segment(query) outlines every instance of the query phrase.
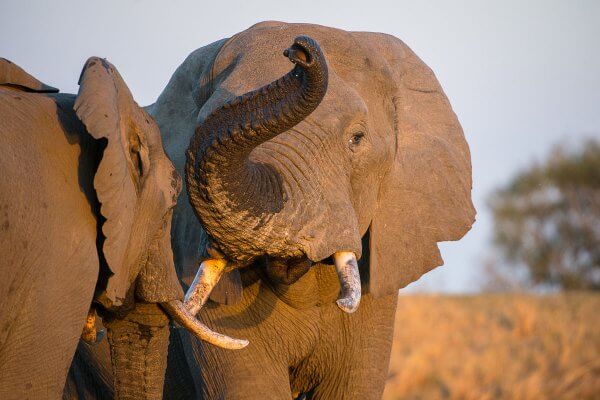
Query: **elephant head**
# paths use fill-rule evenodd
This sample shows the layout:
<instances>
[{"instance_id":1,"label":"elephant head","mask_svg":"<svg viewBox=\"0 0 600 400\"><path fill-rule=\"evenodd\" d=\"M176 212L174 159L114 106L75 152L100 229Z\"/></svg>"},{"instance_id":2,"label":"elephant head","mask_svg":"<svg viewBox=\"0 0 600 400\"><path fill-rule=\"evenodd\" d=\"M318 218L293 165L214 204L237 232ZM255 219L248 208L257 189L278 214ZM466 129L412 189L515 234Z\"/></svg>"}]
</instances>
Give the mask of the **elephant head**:
<instances>
[{"instance_id":1,"label":"elephant head","mask_svg":"<svg viewBox=\"0 0 600 400\"><path fill-rule=\"evenodd\" d=\"M360 302L361 288L357 258L365 257L362 285L375 297L391 294L442 263L437 242L460 239L471 227L475 213L471 200L471 174L470 155L460 124L432 71L400 40L383 34L346 32L319 26L270 22L256 25L225 42L212 64L199 123L187 151L186 181L189 198L211 241L211 258L203 263L186 296L187 307L195 314L202 306L224 269L245 266L258 258L266 258L268 274L292 283L314 263L332 259L341 282L340 308L352 313ZM292 45L283 55L295 65L289 72L281 52L290 41Z\"/></svg>"},{"instance_id":2,"label":"elephant head","mask_svg":"<svg viewBox=\"0 0 600 400\"><path fill-rule=\"evenodd\" d=\"M181 179L163 149L160 133L153 119L135 103L129 90L116 69L104 59L92 58L85 65L79 82L80 86L74 109L90 134L103 143L103 151L94 178L94 187L100 206L101 233L98 240L103 265L94 298L108 330L117 395L123 397L161 398L169 333L169 317L188 329L199 338L227 348L243 348L247 343L212 332L188 313L182 303L183 293L174 268L170 237L172 215L181 187Z\"/></svg>"}]
</instances>

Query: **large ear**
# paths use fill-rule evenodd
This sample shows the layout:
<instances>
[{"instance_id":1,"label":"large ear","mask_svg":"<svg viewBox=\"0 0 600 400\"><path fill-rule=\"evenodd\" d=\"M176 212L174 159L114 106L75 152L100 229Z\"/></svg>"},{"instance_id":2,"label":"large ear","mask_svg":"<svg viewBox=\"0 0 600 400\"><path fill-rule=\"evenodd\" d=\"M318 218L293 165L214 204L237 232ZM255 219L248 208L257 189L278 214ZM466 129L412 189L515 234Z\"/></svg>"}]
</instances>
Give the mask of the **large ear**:
<instances>
[{"instance_id":1,"label":"large ear","mask_svg":"<svg viewBox=\"0 0 600 400\"><path fill-rule=\"evenodd\" d=\"M92 57L85 64L79 82L80 88L75 104L76 113L94 138L107 140L94 180L94 186L101 205L101 214L106 219L101 229L104 235L103 254L110 269L113 274L109 279L106 295L113 305L120 305L126 296L134 271L129 271L132 260L128 260L128 252L136 209L143 177L148 173L149 163L147 134L158 134L154 130L158 130L155 124L135 102L129 90L115 67L103 59Z\"/></svg>"},{"instance_id":2,"label":"large ear","mask_svg":"<svg viewBox=\"0 0 600 400\"><path fill-rule=\"evenodd\" d=\"M43 83L29 74L17 65L6 59L0 57L0 86L6 86L13 87L20 90L29 92L52 93L58 92L59 90Z\"/></svg>"},{"instance_id":3,"label":"large ear","mask_svg":"<svg viewBox=\"0 0 600 400\"><path fill-rule=\"evenodd\" d=\"M390 36L372 34L372 45L379 46L379 50L387 61L393 88L391 95L395 113L394 127L396 138L395 160L381 185L377 207L370 228L370 253L369 290L375 297L394 293L435 267L443 264L437 244L442 241L458 240L471 228L476 213L471 200L472 187L470 153L458 120L432 71L402 41Z\"/></svg>"}]
</instances>

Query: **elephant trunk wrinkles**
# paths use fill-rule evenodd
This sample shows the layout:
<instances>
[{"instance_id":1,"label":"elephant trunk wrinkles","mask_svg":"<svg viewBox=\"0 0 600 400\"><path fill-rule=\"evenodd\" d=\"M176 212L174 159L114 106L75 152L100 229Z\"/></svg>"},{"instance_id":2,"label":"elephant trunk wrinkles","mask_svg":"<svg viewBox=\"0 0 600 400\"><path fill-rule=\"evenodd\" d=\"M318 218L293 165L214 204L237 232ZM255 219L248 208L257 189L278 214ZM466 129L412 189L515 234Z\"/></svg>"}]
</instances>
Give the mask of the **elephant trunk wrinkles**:
<instances>
[{"instance_id":1,"label":"elephant trunk wrinkles","mask_svg":"<svg viewBox=\"0 0 600 400\"><path fill-rule=\"evenodd\" d=\"M262 253L259 245L252 251L238 251L232 237L246 243L254 242L243 238L272 215L281 210L284 199L277 173L269 166L251 162L248 157L254 148L296 125L310 114L322 100L327 89L328 75L325 57L315 41L307 37L298 37L290 48L283 53L296 65L290 72L266 86L237 97L212 113L198 126L187 151L186 176L188 194L196 214L212 237L217 241L229 258L241 260L247 260Z\"/></svg>"},{"instance_id":2,"label":"elephant trunk wrinkles","mask_svg":"<svg viewBox=\"0 0 600 400\"><path fill-rule=\"evenodd\" d=\"M158 305L150 303L138 303L132 311L123 318L107 318L104 322L107 329L110 346L115 389L115 398L121 400L139 400L162 399L164 376L167 362L167 351L169 340L168 318Z\"/></svg>"}]
</instances>

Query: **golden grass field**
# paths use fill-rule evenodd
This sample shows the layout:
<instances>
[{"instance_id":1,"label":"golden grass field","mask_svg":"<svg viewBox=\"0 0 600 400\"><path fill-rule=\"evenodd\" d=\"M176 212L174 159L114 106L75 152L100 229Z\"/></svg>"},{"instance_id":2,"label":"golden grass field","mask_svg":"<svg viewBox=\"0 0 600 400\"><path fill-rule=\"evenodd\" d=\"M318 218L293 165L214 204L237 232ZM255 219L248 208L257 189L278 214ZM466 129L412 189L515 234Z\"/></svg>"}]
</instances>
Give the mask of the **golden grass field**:
<instances>
[{"instance_id":1,"label":"golden grass field","mask_svg":"<svg viewBox=\"0 0 600 400\"><path fill-rule=\"evenodd\" d=\"M388 379L383 399L600 399L600 294L571 293L545 296L500 294L496 295L460 296L413 295L399 297L394 339Z\"/></svg>"}]
</instances>

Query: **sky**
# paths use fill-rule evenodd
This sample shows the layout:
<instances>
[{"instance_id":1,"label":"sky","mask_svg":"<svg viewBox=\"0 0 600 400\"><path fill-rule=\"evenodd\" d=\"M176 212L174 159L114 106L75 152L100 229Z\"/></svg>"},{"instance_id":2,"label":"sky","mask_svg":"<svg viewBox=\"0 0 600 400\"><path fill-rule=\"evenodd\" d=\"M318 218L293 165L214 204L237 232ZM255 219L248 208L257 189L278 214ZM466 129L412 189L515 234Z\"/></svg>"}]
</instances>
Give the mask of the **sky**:
<instances>
[{"instance_id":1,"label":"sky","mask_svg":"<svg viewBox=\"0 0 600 400\"><path fill-rule=\"evenodd\" d=\"M317 1L309 0L289 2L277 0L227 2L114 0L106 1L0 1L0 57L8 58L45 83L71 93L77 93L77 81L85 60L91 56L105 57L117 67L138 102L143 105L154 102L176 68L191 51L245 29L257 22L267 20L314 23L349 30L384 32L402 39L433 69L459 118L472 153L473 175L473 200L478 211L477 222L463 240L440 245L445 265L431 272L410 286L409 290L466 293L479 291L485 259L490 256L492 221L486 202L494 188L507 183L518 170L543 157L555 143L578 144L583 138L600 137L600 0L490 1Z\"/></svg>"}]
</instances>

